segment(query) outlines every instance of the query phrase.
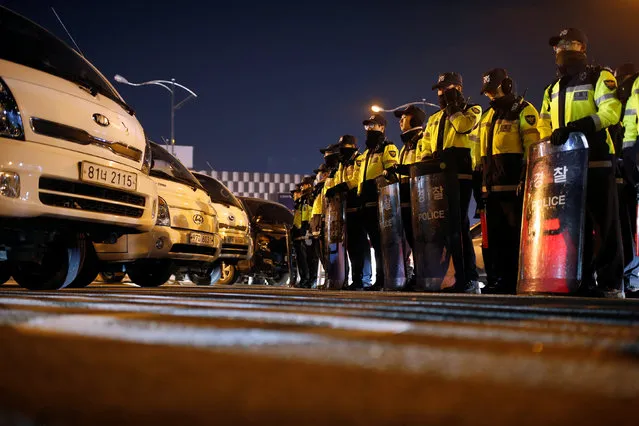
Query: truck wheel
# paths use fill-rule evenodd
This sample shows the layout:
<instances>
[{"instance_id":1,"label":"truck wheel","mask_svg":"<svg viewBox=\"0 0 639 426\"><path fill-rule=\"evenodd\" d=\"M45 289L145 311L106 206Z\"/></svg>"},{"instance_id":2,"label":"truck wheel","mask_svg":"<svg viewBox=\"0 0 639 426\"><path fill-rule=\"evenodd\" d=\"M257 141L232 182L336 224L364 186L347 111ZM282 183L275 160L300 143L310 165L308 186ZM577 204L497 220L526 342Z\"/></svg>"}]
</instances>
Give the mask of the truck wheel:
<instances>
[{"instance_id":1,"label":"truck wheel","mask_svg":"<svg viewBox=\"0 0 639 426\"><path fill-rule=\"evenodd\" d=\"M92 243L89 241L87 244L87 252L79 274L66 288L84 288L91 284L97 277L100 269L100 263Z\"/></svg>"},{"instance_id":2,"label":"truck wheel","mask_svg":"<svg viewBox=\"0 0 639 426\"><path fill-rule=\"evenodd\" d=\"M231 285L237 282L239 277L239 274L236 266L222 262L221 265L221 276L217 284L226 285Z\"/></svg>"},{"instance_id":3,"label":"truck wheel","mask_svg":"<svg viewBox=\"0 0 639 426\"><path fill-rule=\"evenodd\" d=\"M202 274L195 271L189 272L189 276L192 281L197 285L202 286L207 286L216 284L220 279L222 275L222 265L220 262L216 262L207 270L206 274Z\"/></svg>"},{"instance_id":4,"label":"truck wheel","mask_svg":"<svg viewBox=\"0 0 639 426\"><path fill-rule=\"evenodd\" d=\"M141 287L157 287L165 284L173 273L173 264L169 261L139 261L127 265L126 270L132 282Z\"/></svg>"},{"instance_id":5,"label":"truck wheel","mask_svg":"<svg viewBox=\"0 0 639 426\"><path fill-rule=\"evenodd\" d=\"M4 262L0 262L0 286L4 284L9 280L11 276L11 272L10 263L7 261L2 261Z\"/></svg>"},{"instance_id":6,"label":"truck wheel","mask_svg":"<svg viewBox=\"0 0 639 426\"><path fill-rule=\"evenodd\" d=\"M100 276L101 280L105 283L118 283L122 282L127 273L123 272L106 272L102 271L104 272L100 272Z\"/></svg>"},{"instance_id":7,"label":"truck wheel","mask_svg":"<svg viewBox=\"0 0 639 426\"><path fill-rule=\"evenodd\" d=\"M18 261L14 263L13 277L20 286L32 290L53 290L65 288L77 278L86 255L87 249L87 242L83 235L79 235L69 240L57 239L47 245L40 263L25 261Z\"/></svg>"}]
</instances>

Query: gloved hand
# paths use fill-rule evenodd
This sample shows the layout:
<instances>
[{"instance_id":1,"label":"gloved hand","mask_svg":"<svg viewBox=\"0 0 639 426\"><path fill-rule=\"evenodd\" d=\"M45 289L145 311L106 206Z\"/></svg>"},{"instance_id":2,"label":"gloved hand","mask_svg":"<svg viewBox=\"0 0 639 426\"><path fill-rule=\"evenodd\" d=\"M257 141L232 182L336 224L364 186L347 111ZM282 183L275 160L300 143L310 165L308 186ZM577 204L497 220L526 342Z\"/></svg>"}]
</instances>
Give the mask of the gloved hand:
<instances>
[{"instance_id":1,"label":"gloved hand","mask_svg":"<svg viewBox=\"0 0 639 426\"><path fill-rule=\"evenodd\" d=\"M406 176L409 176L410 174L410 165L404 164L397 164L395 167L398 174Z\"/></svg>"},{"instance_id":2,"label":"gloved hand","mask_svg":"<svg viewBox=\"0 0 639 426\"><path fill-rule=\"evenodd\" d=\"M393 165L384 170L383 173L384 177L389 181L394 181L398 180L396 167L397 166Z\"/></svg>"},{"instance_id":3,"label":"gloved hand","mask_svg":"<svg viewBox=\"0 0 639 426\"><path fill-rule=\"evenodd\" d=\"M441 159L441 155L440 151L434 151L432 154L432 158L436 160L440 160Z\"/></svg>"},{"instance_id":4,"label":"gloved hand","mask_svg":"<svg viewBox=\"0 0 639 426\"><path fill-rule=\"evenodd\" d=\"M551 135L551 143L556 146L558 146L564 144L567 140L569 136L569 134L574 130L572 130L567 127L561 127L554 130Z\"/></svg>"},{"instance_id":5,"label":"gloved hand","mask_svg":"<svg viewBox=\"0 0 639 426\"><path fill-rule=\"evenodd\" d=\"M329 198L334 196L336 193L336 187L330 187L332 188L328 188L325 193L325 197Z\"/></svg>"},{"instance_id":6,"label":"gloved hand","mask_svg":"<svg viewBox=\"0 0 639 426\"><path fill-rule=\"evenodd\" d=\"M581 132L586 135L593 134L597 131L594 120L589 116L580 119L569 123L565 126L572 130L570 131Z\"/></svg>"},{"instance_id":7,"label":"gloved hand","mask_svg":"<svg viewBox=\"0 0 639 426\"><path fill-rule=\"evenodd\" d=\"M463 103L463 97L458 89L452 88L447 90L443 93L443 97L446 103L446 111L449 116L457 112L461 111L461 107Z\"/></svg>"}]
</instances>

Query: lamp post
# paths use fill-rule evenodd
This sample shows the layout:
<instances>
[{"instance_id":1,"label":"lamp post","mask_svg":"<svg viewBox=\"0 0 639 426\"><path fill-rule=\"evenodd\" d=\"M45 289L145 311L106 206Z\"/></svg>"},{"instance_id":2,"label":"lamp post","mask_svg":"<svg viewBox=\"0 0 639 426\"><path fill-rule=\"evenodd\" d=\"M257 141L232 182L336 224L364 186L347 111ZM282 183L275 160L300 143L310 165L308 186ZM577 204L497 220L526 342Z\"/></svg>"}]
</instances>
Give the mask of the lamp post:
<instances>
[{"instance_id":1,"label":"lamp post","mask_svg":"<svg viewBox=\"0 0 639 426\"><path fill-rule=\"evenodd\" d=\"M403 109L411 105L422 105L426 110L426 106L430 106L438 109L441 107L436 104L428 102L424 99L420 101L412 102L401 105L393 109L384 109L380 106L376 105L371 106L371 110L376 113L381 112L394 112L398 110Z\"/></svg>"},{"instance_id":2,"label":"lamp post","mask_svg":"<svg viewBox=\"0 0 639 426\"><path fill-rule=\"evenodd\" d=\"M122 76L116 73L114 80L120 83L132 86L157 85L162 87L169 91L171 96L171 106L170 129L170 141L172 149L172 154L175 155L174 145L175 147L174 121L175 111L191 98L196 98L197 94L188 88L175 82L175 79L167 80L153 80L140 83L132 83ZM180 88L188 92L188 96L176 105L175 102L175 93L176 87Z\"/></svg>"}]
</instances>

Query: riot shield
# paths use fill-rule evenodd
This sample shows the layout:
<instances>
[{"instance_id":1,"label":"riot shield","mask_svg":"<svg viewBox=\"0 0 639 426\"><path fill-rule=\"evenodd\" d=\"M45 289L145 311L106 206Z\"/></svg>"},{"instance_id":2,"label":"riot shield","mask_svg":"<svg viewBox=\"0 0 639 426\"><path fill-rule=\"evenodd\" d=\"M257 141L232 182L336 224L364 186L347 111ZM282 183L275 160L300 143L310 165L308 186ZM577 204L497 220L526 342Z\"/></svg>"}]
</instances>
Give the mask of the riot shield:
<instances>
[{"instance_id":1,"label":"riot shield","mask_svg":"<svg viewBox=\"0 0 639 426\"><path fill-rule=\"evenodd\" d=\"M459 192L459 186L453 161L447 162L433 159L428 160L411 165L410 172L412 223L414 235L414 248L413 252L416 281L414 289L424 291L437 291L455 284L455 264L462 267L463 261Z\"/></svg>"},{"instance_id":2,"label":"riot shield","mask_svg":"<svg viewBox=\"0 0 639 426\"><path fill-rule=\"evenodd\" d=\"M403 290L406 284L406 278L404 260L404 231L402 221L400 201L400 190L399 181L395 178L389 180L383 176L376 177L376 183L378 191L378 204L380 235L384 276L384 290Z\"/></svg>"},{"instance_id":3,"label":"riot shield","mask_svg":"<svg viewBox=\"0 0 639 426\"><path fill-rule=\"evenodd\" d=\"M517 293L573 293L578 289L582 276L582 254L583 254L586 188L588 165L588 143L583 133L571 133L565 144L558 146L552 145L549 140L543 140L531 146L529 150L522 222Z\"/></svg>"},{"instance_id":4,"label":"riot shield","mask_svg":"<svg viewBox=\"0 0 639 426\"><path fill-rule=\"evenodd\" d=\"M346 208L346 194L339 192L331 196L325 198L324 207L325 220L324 223L324 238L325 242L324 247L326 251L326 277L325 288L330 289L342 289L343 285L346 280L346 230L345 226Z\"/></svg>"}]
</instances>

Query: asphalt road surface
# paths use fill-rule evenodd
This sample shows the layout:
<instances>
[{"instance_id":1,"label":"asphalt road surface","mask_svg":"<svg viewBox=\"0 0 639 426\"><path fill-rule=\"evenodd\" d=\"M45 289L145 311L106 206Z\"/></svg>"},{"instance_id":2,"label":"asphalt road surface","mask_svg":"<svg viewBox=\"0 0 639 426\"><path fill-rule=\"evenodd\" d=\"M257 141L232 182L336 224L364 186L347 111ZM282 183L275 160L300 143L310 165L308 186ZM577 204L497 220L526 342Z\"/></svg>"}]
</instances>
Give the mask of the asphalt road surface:
<instances>
[{"instance_id":1,"label":"asphalt road surface","mask_svg":"<svg viewBox=\"0 0 639 426\"><path fill-rule=\"evenodd\" d=\"M340 292L244 286L202 288L179 286L145 289L122 285L93 285L86 289L31 293L12 284L0 287L0 425L94 425L98 424L259 425L537 425L639 425L639 301L543 297L526 297Z\"/></svg>"}]
</instances>

